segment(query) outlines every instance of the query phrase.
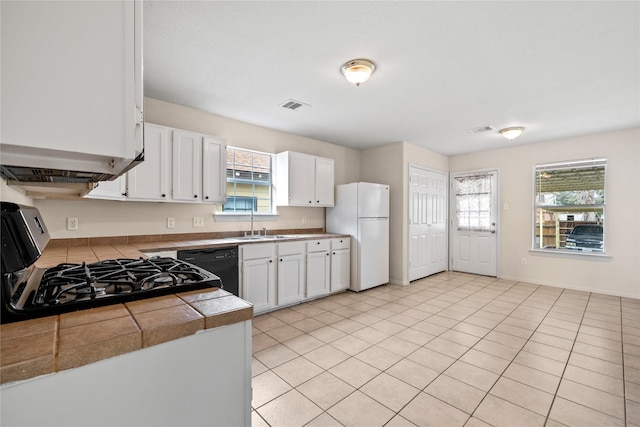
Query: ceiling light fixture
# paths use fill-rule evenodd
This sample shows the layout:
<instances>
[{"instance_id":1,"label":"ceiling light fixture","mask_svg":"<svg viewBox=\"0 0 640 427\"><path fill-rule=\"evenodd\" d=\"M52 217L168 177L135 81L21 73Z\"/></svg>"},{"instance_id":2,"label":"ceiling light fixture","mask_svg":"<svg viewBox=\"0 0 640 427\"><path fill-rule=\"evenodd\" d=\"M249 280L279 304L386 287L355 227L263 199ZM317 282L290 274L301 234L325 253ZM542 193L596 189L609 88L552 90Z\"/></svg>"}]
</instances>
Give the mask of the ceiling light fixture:
<instances>
[{"instance_id":1,"label":"ceiling light fixture","mask_svg":"<svg viewBox=\"0 0 640 427\"><path fill-rule=\"evenodd\" d=\"M374 71L376 67L372 61L365 59L355 59L349 61L342 66L341 71L342 73L349 82L358 86L368 80L371 75Z\"/></svg>"},{"instance_id":2,"label":"ceiling light fixture","mask_svg":"<svg viewBox=\"0 0 640 427\"><path fill-rule=\"evenodd\" d=\"M500 130L499 133L509 140L513 140L521 135L525 128L523 127L508 127Z\"/></svg>"}]
</instances>

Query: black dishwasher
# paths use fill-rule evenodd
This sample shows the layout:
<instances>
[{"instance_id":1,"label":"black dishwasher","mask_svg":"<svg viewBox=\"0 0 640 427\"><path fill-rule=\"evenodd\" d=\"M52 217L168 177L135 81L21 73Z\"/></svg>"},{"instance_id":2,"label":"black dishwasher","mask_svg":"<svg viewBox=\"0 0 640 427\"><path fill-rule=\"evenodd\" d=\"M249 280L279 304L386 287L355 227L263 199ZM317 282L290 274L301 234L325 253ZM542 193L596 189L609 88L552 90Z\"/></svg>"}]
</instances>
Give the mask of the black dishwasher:
<instances>
[{"instance_id":1,"label":"black dishwasher","mask_svg":"<svg viewBox=\"0 0 640 427\"><path fill-rule=\"evenodd\" d=\"M179 250L177 253L177 258L207 270L218 276L221 280L223 289L239 297L238 272L238 246L233 247L197 249L189 250Z\"/></svg>"}]
</instances>

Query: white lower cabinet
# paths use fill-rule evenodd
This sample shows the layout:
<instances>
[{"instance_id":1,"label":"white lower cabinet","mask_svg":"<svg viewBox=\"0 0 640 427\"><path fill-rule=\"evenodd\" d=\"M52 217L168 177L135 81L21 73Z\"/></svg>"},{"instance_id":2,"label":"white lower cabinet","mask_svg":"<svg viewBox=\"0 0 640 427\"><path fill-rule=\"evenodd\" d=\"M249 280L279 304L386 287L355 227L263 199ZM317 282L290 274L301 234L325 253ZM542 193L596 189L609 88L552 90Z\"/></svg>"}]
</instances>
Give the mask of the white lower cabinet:
<instances>
[{"instance_id":1,"label":"white lower cabinet","mask_svg":"<svg viewBox=\"0 0 640 427\"><path fill-rule=\"evenodd\" d=\"M287 242L277 244L278 257L277 274L277 302L279 306L299 302L304 298L305 270L305 260L304 253L305 247L304 242Z\"/></svg>"},{"instance_id":2,"label":"white lower cabinet","mask_svg":"<svg viewBox=\"0 0 640 427\"><path fill-rule=\"evenodd\" d=\"M276 308L294 304L313 298L348 289L350 285L350 238L325 239L272 243L254 243L240 246L240 270L241 298L254 305L254 315L270 311Z\"/></svg>"},{"instance_id":3,"label":"white lower cabinet","mask_svg":"<svg viewBox=\"0 0 640 427\"><path fill-rule=\"evenodd\" d=\"M275 247L275 243L258 244L244 245L240 246L241 266L241 282L242 298L254 305L254 313L263 312L276 307L276 278Z\"/></svg>"},{"instance_id":4,"label":"white lower cabinet","mask_svg":"<svg viewBox=\"0 0 640 427\"><path fill-rule=\"evenodd\" d=\"M350 285L350 238L343 238L331 239L331 260L330 283L330 292L335 292L348 289Z\"/></svg>"},{"instance_id":5,"label":"white lower cabinet","mask_svg":"<svg viewBox=\"0 0 640 427\"><path fill-rule=\"evenodd\" d=\"M322 240L307 241L306 281L306 298L316 297L328 294L330 290L330 243L328 239Z\"/></svg>"}]
</instances>

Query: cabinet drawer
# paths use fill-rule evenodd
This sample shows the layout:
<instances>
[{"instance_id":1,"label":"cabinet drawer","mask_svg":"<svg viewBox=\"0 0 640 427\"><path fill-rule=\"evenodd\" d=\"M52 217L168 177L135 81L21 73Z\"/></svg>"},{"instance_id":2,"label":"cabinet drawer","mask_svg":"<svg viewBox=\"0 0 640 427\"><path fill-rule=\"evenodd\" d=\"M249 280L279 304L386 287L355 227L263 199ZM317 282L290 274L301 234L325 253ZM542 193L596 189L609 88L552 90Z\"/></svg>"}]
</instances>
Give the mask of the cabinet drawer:
<instances>
[{"instance_id":1,"label":"cabinet drawer","mask_svg":"<svg viewBox=\"0 0 640 427\"><path fill-rule=\"evenodd\" d=\"M254 244L244 245L240 246L241 259L244 260L256 259L265 258L270 258L275 256L275 243L262 243L260 244Z\"/></svg>"},{"instance_id":2,"label":"cabinet drawer","mask_svg":"<svg viewBox=\"0 0 640 427\"><path fill-rule=\"evenodd\" d=\"M333 250L350 248L350 242L351 238L349 237L343 237L345 238L341 238L331 239L331 249Z\"/></svg>"},{"instance_id":3,"label":"cabinet drawer","mask_svg":"<svg viewBox=\"0 0 640 427\"><path fill-rule=\"evenodd\" d=\"M278 256L292 255L299 254L303 254L305 249L305 241L297 241L295 242L285 242L276 244L278 247L277 252Z\"/></svg>"},{"instance_id":4,"label":"cabinet drawer","mask_svg":"<svg viewBox=\"0 0 640 427\"><path fill-rule=\"evenodd\" d=\"M306 251L309 252L313 252L328 251L330 248L330 239L315 239L317 240L312 240L306 241Z\"/></svg>"}]
</instances>

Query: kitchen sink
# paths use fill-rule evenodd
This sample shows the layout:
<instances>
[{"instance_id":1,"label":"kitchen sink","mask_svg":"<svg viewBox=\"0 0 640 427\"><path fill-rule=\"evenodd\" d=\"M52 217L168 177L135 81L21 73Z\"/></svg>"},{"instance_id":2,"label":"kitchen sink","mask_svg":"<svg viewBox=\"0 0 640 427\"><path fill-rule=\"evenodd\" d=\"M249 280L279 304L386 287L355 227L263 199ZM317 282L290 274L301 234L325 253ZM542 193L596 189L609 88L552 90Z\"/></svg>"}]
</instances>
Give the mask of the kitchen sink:
<instances>
[{"instance_id":1,"label":"kitchen sink","mask_svg":"<svg viewBox=\"0 0 640 427\"><path fill-rule=\"evenodd\" d=\"M237 240L259 240L263 240L270 236L255 235L253 236L250 235L248 236L230 237L226 239Z\"/></svg>"},{"instance_id":2,"label":"kitchen sink","mask_svg":"<svg viewBox=\"0 0 640 427\"><path fill-rule=\"evenodd\" d=\"M253 235L255 236L247 235L249 236L230 237L226 239L233 240L247 241L264 240L278 240L282 239L295 238L299 236L293 235Z\"/></svg>"}]
</instances>

